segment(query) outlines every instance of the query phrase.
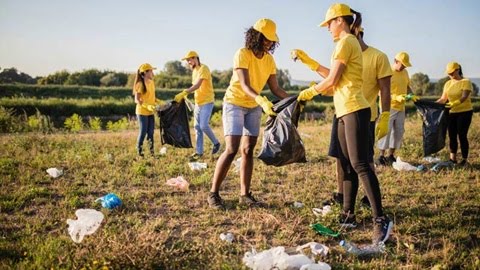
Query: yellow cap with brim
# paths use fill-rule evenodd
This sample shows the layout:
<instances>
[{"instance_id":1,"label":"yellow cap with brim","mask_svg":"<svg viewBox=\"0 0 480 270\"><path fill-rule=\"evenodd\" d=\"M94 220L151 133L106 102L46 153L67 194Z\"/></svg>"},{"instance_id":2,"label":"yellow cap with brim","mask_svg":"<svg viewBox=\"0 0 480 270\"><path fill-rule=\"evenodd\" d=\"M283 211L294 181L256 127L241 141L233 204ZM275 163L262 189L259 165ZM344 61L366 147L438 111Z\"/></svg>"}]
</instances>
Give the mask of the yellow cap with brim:
<instances>
[{"instance_id":1,"label":"yellow cap with brim","mask_svg":"<svg viewBox=\"0 0 480 270\"><path fill-rule=\"evenodd\" d=\"M353 16L353 14L349 6L345 4L339 3L337 3L330 6L325 16L325 20L318 26L323 27L327 26L329 21L338 17L345 16Z\"/></svg>"},{"instance_id":2,"label":"yellow cap with brim","mask_svg":"<svg viewBox=\"0 0 480 270\"><path fill-rule=\"evenodd\" d=\"M185 60L192 57L199 57L197 53L194 51L190 51L181 59L184 60Z\"/></svg>"},{"instance_id":3,"label":"yellow cap with brim","mask_svg":"<svg viewBox=\"0 0 480 270\"><path fill-rule=\"evenodd\" d=\"M450 74L454 72L456 70L460 68L460 65L456 62L451 62L447 64L445 72L447 73L445 74Z\"/></svg>"},{"instance_id":4,"label":"yellow cap with brim","mask_svg":"<svg viewBox=\"0 0 480 270\"><path fill-rule=\"evenodd\" d=\"M396 54L395 59L400 62L406 67L410 67L412 66L409 60L409 56L408 53L404 52L398 52L400 53Z\"/></svg>"},{"instance_id":5,"label":"yellow cap with brim","mask_svg":"<svg viewBox=\"0 0 480 270\"><path fill-rule=\"evenodd\" d=\"M261 33L269 40L274 42L278 42L280 40L279 39L276 33L276 25L272 20L265 18L261 18L263 19L259 19L254 25L253 28Z\"/></svg>"},{"instance_id":6,"label":"yellow cap with brim","mask_svg":"<svg viewBox=\"0 0 480 270\"><path fill-rule=\"evenodd\" d=\"M145 63L141 65L140 66L138 69L140 72L144 72L149 70L153 70L157 68L152 66L148 63Z\"/></svg>"}]
</instances>

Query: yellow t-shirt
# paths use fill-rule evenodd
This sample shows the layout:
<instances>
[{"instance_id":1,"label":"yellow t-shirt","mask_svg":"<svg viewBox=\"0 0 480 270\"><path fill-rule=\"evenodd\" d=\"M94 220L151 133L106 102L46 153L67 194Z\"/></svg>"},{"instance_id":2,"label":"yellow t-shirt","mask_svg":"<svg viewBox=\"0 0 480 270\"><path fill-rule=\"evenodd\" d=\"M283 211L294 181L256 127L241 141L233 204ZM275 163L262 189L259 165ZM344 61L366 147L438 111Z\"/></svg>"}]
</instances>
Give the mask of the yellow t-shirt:
<instances>
[{"instance_id":1,"label":"yellow t-shirt","mask_svg":"<svg viewBox=\"0 0 480 270\"><path fill-rule=\"evenodd\" d=\"M194 97L196 105L203 105L214 102L214 94L211 74L209 69L206 65L202 64L201 66L194 69L192 73L192 84L198 83L198 80L203 79L203 80L200 86L194 93Z\"/></svg>"},{"instance_id":2,"label":"yellow t-shirt","mask_svg":"<svg viewBox=\"0 0 480 270\"><path fill-rule=\"evenodd\" d=\"M370 106L364 96L362 89L362 53L360 45L355 36L349 34L338 40L331 58L332 65L335 60L340 60L347 65L338 82L334 87L334 104L337 117L339 117L365 108L369 108Z\"/></svg>"},{"instance_id":3,"label":"yellow t-shirt","mask_svg":"<svg viewBox=\"0 0 480 270\"><path fill-rule=\"evenodd\" d=\"M471 81L466 78L460 80L450 79L445 83L443 92L446 94L449 101L452 102L461 98L463 91L472 91L473 89ZM467 99L463 102L455 107L450 109L450 113L457 113L469 111L473 110L470 94Z\"/></svg>"},{"instance_id":4,"label":"yellow t-shirt","mask_svg":"<svg viewBox=\"0 0 480 270\"><path fill-rule=\"evenodd\" d=\"M154 105L155 103L155 85L153 80L151 80L146 82L146 86L147 90L145 94L141 94L141 91L144 85L140 82L137 83L135 87L135 92L140 93L139 97L143 100L143 104L147 104ZM154 113L144 108L139 104L136 104L136 114L143 115L153 115Z\"/></svg>"},{"instance_id":5,"label":"yellow t-shirt","mask_svg":"<svg viewBox=\"0 0 480 270\"><path fill-rule=\"evenodd\" d=\"M391 78L391 95L406 95L407 93L407 89L410 81L408 72L405 68L401 71L396 71L392 66L392 70L393 74ZM405 101L401 102L398 102L392 99L391 102L391 109L393 109L399 111L404 111L405 109Z\"/></svg>"},{"instance_id":6,"label":"yellow t-shirt","mask_svg":"<svg viewBox=\"0 0 480 270\"><path fill-rule=\"evenodd\" d=\"M230 84L225 94L224 101L235 105L247 108L253 108L258 106L254 99L247 95L245 91L242 88L237 73L235 69L247 69L249 77L250 85L257 93L261 92L270 76L276 74L276 65L273 56L267 52L261 59L257 58L252 51L246 48L241 48L236 53L234 57L234 69L232 77L230 81Z\"/></svg>"},{"instance_id":7,"label":"yellow t-shirt","mask_svg":"<svg viewBox=\"0 0 480 270\"><path fill-rule=\"evenodd\" d=\"M369 47L364 51L362 52L363 62L363 71L362 75L363 83L362 87L364 95L370 105L371 113L371 121L375 121L377 117L378 113L377 99L380 89L378 82L378 80L387 77L392 76L392 71L389 63L388 58L384 53L377 49L373 47Z\"/></svg>"}]
</instances>

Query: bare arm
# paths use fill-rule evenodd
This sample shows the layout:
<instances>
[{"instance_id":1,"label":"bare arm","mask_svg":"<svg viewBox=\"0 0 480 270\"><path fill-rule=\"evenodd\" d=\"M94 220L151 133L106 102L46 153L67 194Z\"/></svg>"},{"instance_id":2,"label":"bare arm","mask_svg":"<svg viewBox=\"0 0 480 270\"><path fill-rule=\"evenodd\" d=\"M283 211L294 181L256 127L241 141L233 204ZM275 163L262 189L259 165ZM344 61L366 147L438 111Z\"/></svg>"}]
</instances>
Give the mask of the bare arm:
<instances>
[{"instance_id":1,"label":"bare arm","mask_svg":"<svg viewBox=\"0 0 480 270\"><path fill-rule=\"evenodd\" d=\"M328 77L329 73L330 73L330 69L329 69L326 67L319 64L319 65L316 71L322 78L324 78Z\"/></svg>"},{"instance_id":2,"label":"bare arm","mask_svg":"<svg viewBox=\"0 0 480 270\"><path fill-rule=\"evenodd\" d=\"M281 99L288 97L288 95L284 89L279 86L277 79L275 74L271 74L273 75L270 75L267 82L271 91L273 94Z\"/></svg>"},{"instance_id":3,"label":"bare arm","mask_svg":"<svg viewBox=\"0 0 480 270\"><path fill-rule=\"evenodd\" d=\"M462 103L468 98L471 92L472 91L463 90L462 93L462 97L461 95L460 102Z\"/></svg>"},{"instance_id":4,"label":"bare arm","mask_svg":"<svg viewBox=\"0 0 480 270\"><path fill-rule=\"evenodd\" d=\"M248 70L246 69L239 68L235 69L235 73L236 71L242 88L245 93L251 97L255 99L258 94L256 92L250 85Z\"/></svg>"},{"instance_id":5,"label":"bare arm","mask_svg":"<svg viewBox=\"0 0 480 270\"><path fill-rule=\"evenodd\" d=\"M189 93L191 93L200 88L201 85L204 79L200 78L202 79L200 79L194 84L189 88L185 90Z\"/></svg>"},{"instance_id":6,"label":"bare arm","mask_svg":"<svg viewBox=\"0 0 480 270\"><path fill-rule=\"evenodd\" d=\"M341 76L345 70L346 66L345 64L338 60L335 60L330 71L325 79L314 87L316 91L325 96L332 96L333 94L333 86L337 84Z\"/></svg>"},{"instance_id":7,"label":"bare arm","mask_svg":"<svg viewBox=\"0 0 480 270\"><path fill-rule=\"evenodd\" d=\"M381 78L377 80L380 87L380 94L381 106L382 112L388 112L390 111L391 97L390 89L391 83L391 76L386 76L388 77Z\"/></svg>"},{"instance_id":8,"label":"bare arm","mask_svg":"<svg viewBox=\"0 0 480 270\"><path fill-rule=\"evenodd\" d=\"M446 92L445 94L445 90L442 94L442 95L437 101L436 99L436 103L445 104L447 102L448 98Z\"/></svg>"}]
</instances>

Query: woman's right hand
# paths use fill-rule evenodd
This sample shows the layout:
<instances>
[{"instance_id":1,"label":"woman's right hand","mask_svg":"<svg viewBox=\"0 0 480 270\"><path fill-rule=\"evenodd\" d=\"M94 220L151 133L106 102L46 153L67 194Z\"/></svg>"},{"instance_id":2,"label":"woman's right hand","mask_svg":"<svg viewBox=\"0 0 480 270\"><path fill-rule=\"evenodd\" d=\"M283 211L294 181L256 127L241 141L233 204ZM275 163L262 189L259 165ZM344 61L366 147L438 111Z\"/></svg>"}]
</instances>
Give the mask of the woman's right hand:
<instances>
[{"instance_id":1,"label":"woman's right hand","mask_svg":"<svg viewBox=\"0 0 480 270\"><path fill-rule=\"evenodd\" d=\"M313 59L308 56L303 50L297 49L295 49L291 51L291 57L295 62L297 59L299 60L304 64L310 68L311 70L315 71L318 69L319 65L319 63Z\"/></svg>"}]
</instances>

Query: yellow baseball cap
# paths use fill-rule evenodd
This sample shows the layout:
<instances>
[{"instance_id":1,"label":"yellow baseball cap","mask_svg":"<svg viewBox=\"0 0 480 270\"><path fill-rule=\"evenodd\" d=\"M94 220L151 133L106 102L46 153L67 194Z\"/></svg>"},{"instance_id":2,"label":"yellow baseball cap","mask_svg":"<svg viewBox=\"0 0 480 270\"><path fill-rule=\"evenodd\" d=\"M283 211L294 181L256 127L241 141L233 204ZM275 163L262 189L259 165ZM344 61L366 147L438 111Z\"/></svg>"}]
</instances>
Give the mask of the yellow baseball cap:
<instances>
[{"instance_id":1,"label":"yellow baseball cap","mask_svg":"<svg viewBox=\"0 0 480 270\"><path fill-rule=\"evenodd\" d=\"M185 60L192 57L199 57L197 53L194 51L190 51L181 59L184 60Z\"/></svg>"},{"instance_id":2,"label":"yellow baseball cap","mask_svg":"<svg viewBox=\"0 0 480 270\"><path fill-rule=\"evenodd\" d=\"M272 20L265 18L261 18L263 19L259 19L254 25L253 28L263 34L267 39L271 41L277 42L280 40L279 39L276 33L276 25Z\"/></svg>"},{"instance_id":3,"label":"yellow baseball cap","mask_svg":"<svg viewBox=\"0 0 480 270\"><path fill-rule=\"evenodd\" d=\"M140 66L138 69L140 72L144 72L149 70L153 70L157 68L152 66L148 63L145 63L141 65Z\"/></svg>"},{"instance_id":4,"label":"yellow baseball cap","mask_svg":"<svg viewBox=\"0 0 480 270\"><path fill-rule=\"evenodd\" d=\"M454 72L456 70L460 68L460 65L456 62L451 62L447 64L445 72L447 73L445 74L450 74Z\"/></svg>"},{"instance_id":5,"label":"yellow baseball cap","mask_svg":"<svg viewBox=\"0 0 480 270\"><path fill-rule=\"evenodd\" d=\"M349 6L345 4L339 3L335 3L329 7L325 16L325 20L318 26L323 27L327 26L329 21L338 17L345 16L353 16L353 14Z\"/></svg>"},{"instance_id":6,"label":"yellow baseball cap","mask_svg":"<svg viewBox=\"0 0 480 270\"><path fill-rule=\"evenodd\" d=\"M410 67L412 66L409 60L409 56L408 53L404 52L400 52L396 54L395 59L400 62L406 67Z\"/></svg>"}]
</instances>

